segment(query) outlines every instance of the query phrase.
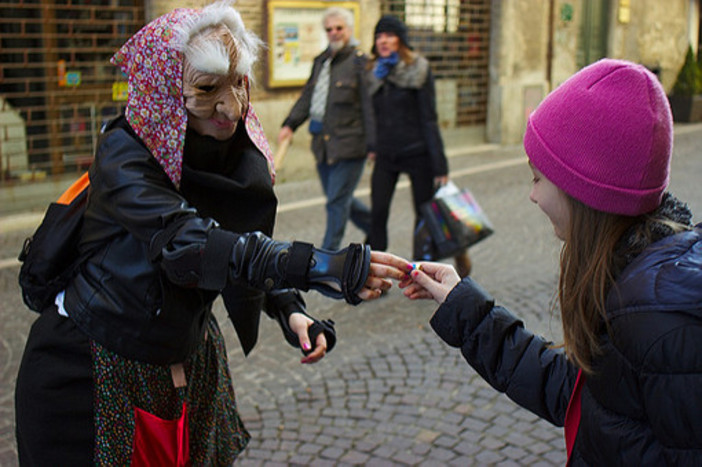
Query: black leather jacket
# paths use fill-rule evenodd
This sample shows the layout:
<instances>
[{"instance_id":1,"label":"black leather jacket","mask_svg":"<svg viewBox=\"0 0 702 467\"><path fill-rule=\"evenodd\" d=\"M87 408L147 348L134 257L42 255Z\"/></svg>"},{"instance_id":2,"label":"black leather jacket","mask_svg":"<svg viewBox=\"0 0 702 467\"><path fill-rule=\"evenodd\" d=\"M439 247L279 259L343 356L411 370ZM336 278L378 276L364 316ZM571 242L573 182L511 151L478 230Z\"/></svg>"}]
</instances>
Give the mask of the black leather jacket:
<instances>
[{"instance_id":1,"label":"black leather jacket","mask_svg":"<svg viewBox=\"0 0 702 467\"><path fill-rule=\"evenodd\" d=\"M221 292L230 291L224 297L235 324L238 334L249 339L243 343L246 353L255 342L263 295L246 287L269 288L282 286L271 282L270 271L261 271L256 260L266 260L267 251L256 242L264 235L255 233L240 235L221 229L215 220L200 215L174 185L140 140L124 125L112 125L101 137L94 162L90 169L90 190L80 248L87 257L66 289L64 305L70 316L86 334L109 349L126 357L157 364L165 364L182 361L202 338L212 303ZM247 261L234 265L231 259L233 250L247 254ZM162 240L165 232L168 237L162 248L154 248L155 243ZM294 306L305 307L298 293ZM260 155L261 169L267 172L265 159Z\"/></svg>"}]
</instances>

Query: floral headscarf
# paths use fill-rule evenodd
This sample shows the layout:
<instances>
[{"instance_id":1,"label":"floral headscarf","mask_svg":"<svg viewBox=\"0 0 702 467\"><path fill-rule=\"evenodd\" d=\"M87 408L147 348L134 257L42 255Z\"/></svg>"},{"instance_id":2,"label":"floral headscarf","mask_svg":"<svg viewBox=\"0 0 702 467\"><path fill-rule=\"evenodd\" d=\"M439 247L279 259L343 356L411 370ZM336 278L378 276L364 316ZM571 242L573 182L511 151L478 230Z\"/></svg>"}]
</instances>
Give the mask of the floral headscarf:
<instances>
[{"instance_id":1,"label":"floral headscarf","mask_svg":"<svg viewBox=\"0 0 702 467\"><path fill-rule=\"evenodd\" d=\"M200 9L177 9L152 21L131 37L119 51L112 57L111 62L120 68L128 77L128 96L125 116L130 125L144 142L176 187L180 184L182 170L183 152L187 123L187 115L183 93L183 51L189 39L204 28L218 24L222 24L228 27L242 49L237 70L249 77L258 49L258 40L253 33L245 29L239 13L231 7L230 1L221 1ZM247 112L242 118L249 137L266 158L271 176L274 181L273 156L262 128L250 103Z\"/></svg>"}]
</instances>

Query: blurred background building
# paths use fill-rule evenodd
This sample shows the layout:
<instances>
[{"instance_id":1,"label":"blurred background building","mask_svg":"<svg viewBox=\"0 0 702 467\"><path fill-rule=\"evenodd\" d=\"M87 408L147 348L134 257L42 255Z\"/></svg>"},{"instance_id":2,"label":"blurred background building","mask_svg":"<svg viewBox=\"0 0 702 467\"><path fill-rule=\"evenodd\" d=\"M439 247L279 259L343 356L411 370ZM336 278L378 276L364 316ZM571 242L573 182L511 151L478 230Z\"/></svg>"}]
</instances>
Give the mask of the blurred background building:
<instances>
[{"instance_id":1,"label":"blurred background building","mask_svg":"<svg viewBox=\"0 0 702 467\"><path fill-rule=\"evenodd\" d=\"M374 25L382 14L395 14L409 25L411 45L430 60L436 80L440 124L445 131L477 130L490 143L511 144L520 142L527 116L548 92L582 67L604 56L637 61L655 72L667 90L671 90L690 46L697 54L700 28L700 0L363 0L349 1L261 0L238 0L236 4L248 28L259 34L268 45L256 70L252 99L272 143L283 119L299 94L302 81L295 78L295 64L305 79L310 72L305 63L323 47L322 29L315 18L324 7L336 4L351 8L357 16L356 34L364 51L372 49ZM26 183L59 174L83 170L90 162L101 125L123 109L127 85L119 70L108 62L113 53L146 22L177 7L199 7L209 2L198 0L0 0L0 186ZM301 131L296 140L307 137Z\"/></svg>"}]
</instances>

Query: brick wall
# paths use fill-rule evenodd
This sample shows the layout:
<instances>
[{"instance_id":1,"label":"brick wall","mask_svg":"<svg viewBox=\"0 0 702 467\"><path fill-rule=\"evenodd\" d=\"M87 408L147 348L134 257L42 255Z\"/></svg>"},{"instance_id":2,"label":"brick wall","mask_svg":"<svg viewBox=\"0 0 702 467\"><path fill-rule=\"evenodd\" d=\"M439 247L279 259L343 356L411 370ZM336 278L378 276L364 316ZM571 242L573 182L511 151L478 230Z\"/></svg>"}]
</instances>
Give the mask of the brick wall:
<instances>
[{"instance_id":1,"label":"brick wall","mask_svg":"<svg viewBox=\"0 0 702 467\"><path fill-rule=\"evenodd\" d=\"M92 158L97 133L103 121L121 112L121 103L112 101L112 84L121 80L120 71L108 62L115 50L144 24L144 12L141 0L123 0L118 3L108 0L93 0L88 6L57 0L38 2L20 0L0 1L0 89L2 118L0 128L0 182L22 177L27 170L36 173L60 173L69 165L80 167ZM25 148L18 160L15 147ZM12 155L5 152L8 148L12 149Z\"/></svg>"},{"instance_id":2,"label":"brick wall","mask_svg":"<svg viewBox=\"0 0 702 467\"><path fill-rule=\"evenodd\" d=\"M447 0L433 3L408 0L381 0L381 13L396 15L408 25L410 44L430 61L437 85L438 109L443 127L465 126L485 123L487 103L490 23L490 0Z\"/></svg>"}]
</instances>

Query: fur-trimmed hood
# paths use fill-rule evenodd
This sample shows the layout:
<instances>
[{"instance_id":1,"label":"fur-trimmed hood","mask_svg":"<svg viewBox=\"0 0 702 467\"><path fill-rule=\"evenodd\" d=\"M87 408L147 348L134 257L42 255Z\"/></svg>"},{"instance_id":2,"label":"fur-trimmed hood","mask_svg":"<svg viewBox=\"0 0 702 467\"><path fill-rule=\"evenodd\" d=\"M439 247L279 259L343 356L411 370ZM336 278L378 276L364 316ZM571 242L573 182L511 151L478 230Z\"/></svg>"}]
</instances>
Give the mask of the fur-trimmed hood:
<instances>
[{"instance_id":1,"label":"fur-trimmed hood","mask_svg":"<svg viewBox=\"0 0 702 467\"><path fill-rule=\"evenodd\" d=\"M638 226L634 226L623 236L619 246L619 251L628 261L616 281L616 285L609 293L606 307L614 316L629 311L659 310L665 307L675 311L692 310L702 319L702 225L693 228L691 224L692 214L687 205L669 193L665 193L661 205L647 217L653 220L647 228L651 231L648 237L640 235ZM660 220L673 222L692 229L677 233Z\"/></svg>"}]
</instances>

